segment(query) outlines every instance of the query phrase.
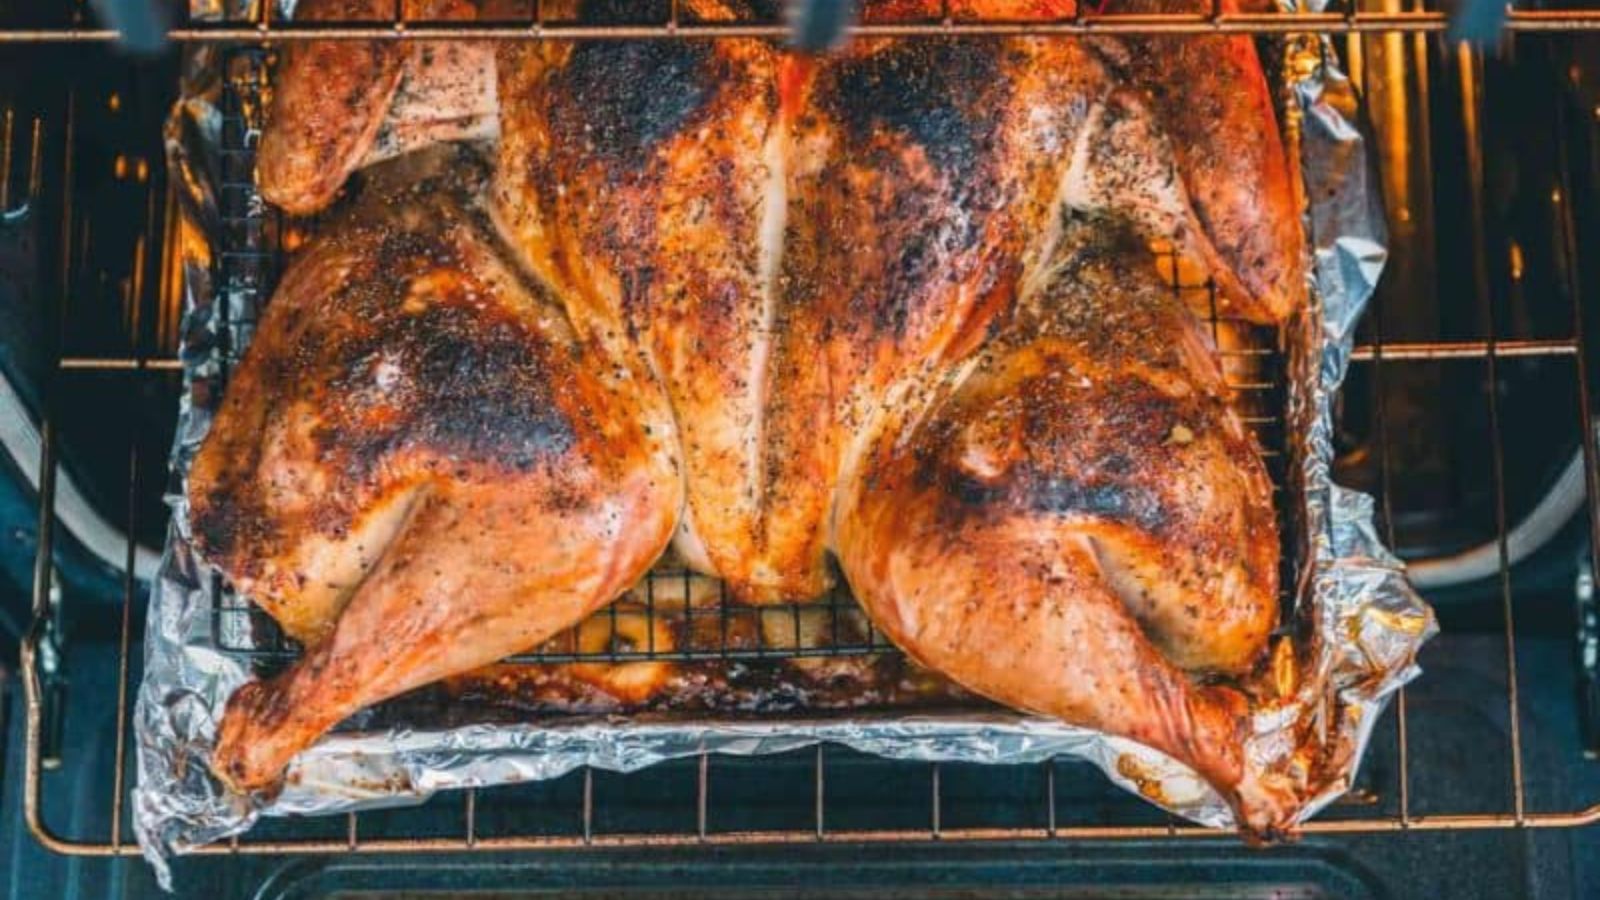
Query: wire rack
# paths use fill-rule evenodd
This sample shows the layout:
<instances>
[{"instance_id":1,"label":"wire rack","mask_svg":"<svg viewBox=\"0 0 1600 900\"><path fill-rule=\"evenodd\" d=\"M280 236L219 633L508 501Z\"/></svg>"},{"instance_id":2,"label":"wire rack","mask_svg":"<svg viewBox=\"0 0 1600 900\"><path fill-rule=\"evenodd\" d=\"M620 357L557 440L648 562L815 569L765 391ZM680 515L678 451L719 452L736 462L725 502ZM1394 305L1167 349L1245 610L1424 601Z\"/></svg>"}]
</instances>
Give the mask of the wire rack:
<instances>
[{"instance_id":1,"label":"wire rack","mask_svg":"<svg viewBox=\"0 0 1600 900\"><path fill-rule=\"evenodd\" d=\"M343 836L244 838L199 849L205 854L526 850L569 847L838 841L1106 839L1215 836L1212 830L1143 818L1102 817L1085 822L1061 814L1054 765L1045 767L1045 820L1037 827L951 827L944 822L941 767L928 766L930 819L921 827L865 828L835 827L828 781L828 750L819 746L806 789L815 815L805 827L720 832L711 826L710 757L699 756L690 808L696 827L688 832L606 832L596 828L595 774L585 769L574 813L582 827L572 834L484 834L479 820L495 802L494 792L465 791L463 818L456 833L367 836L360 814L350 814ZM122 826L128 734L129 650L136 637L133 611L142 601L137 582L125 577L118 635L117 724L109 833L65 836L42 812L41 787L47 760L43 737L52 714L48 675L60 589L51 567L59 441L55 409L46 403L41 430L38 548L34 573L34 625L23 646L26 723L24 811L31 832L54 852L77 855L124 855L138 852ZM1516 630L1507 541L1506 454L1500 439L1503 410L1494 390L1484 392L1494 449L1492 470L1507 678L1504 702L1509 721L1510 794L1502 809L1416 812L1411 802L1407 694L1397 698L1395 812L1324 817L1302 827L1305 833L1329 833L1573 827L1600 821L1600 798L1568 798L1558 807L1531 809L1527 803L1517 681ZM1502 339L1487 294L1476 297L1487 313L1488 331L1480 338L1438 341L1387 341L1378 327L1356 349L1352 360L1380 384L1398 368L1468 360L1493 384L1497 368L1517 359L1553 360L1570 368L1578 400L1571 414L1580 434L1592 435L1582 290L1571 284L1569 330L1554 338ZM780 641L752 646L717 645L660 652L615 641L616 616L729 616L728 603L718 590L704 607L684 601L695 592L683 573L657 572L623 612L607 613L613 638L588 651L577 636L556 639L526 661L734 658L891 652L869 626L852 635L835 626L814 647ZM258 300L267 295L282 259L277 240L285 224L261 210L250 186L251 134L239 103L229 109L224 208L233 245L216 260L219 286ZM1283 361L1270 334L1253 333L1214 317L1212 323L1243 415L1261 436L1275 483L1282 484ZM1139 31L1384 31L1393 36L1443 27L1438 13L1303 16L1289 22L1253 18L1171 17L1136 24ZM63 259L72 257L73 99L63 123L54 125L41 113L28 128L4 129L6 174L19 168L11 157L31 156L29 171L56 169ZM98 374L170 377L181 367L176 357L139 346L130 355L56 353L56 378ZM242 603L217 611L213 626L240 634L237 652L255 654L267 668L291 657L296 649ZM468 35L506 37L706 37L675 19L648 34L612 29L603 34L541 25L478 27ZM918 33L1111 30L1111 24L1079 20L1043 26L943 21L918 27ZM195 26L173 33L178 40L261 40L288 36L285 24L263 20L247 30ZM1566 14L1513 14L1512 29L1549 31L1600 28L1600 11ZM1594 443L1584 441L1590 564L1600 562L1600 506ZM798 637L800 617L818 608L839 622L859 614L841 592L812 608L774 607L761 614L790 619ZM105 33L75 27L34 34L19 30L0 31L0 41L105 41ZM1393 542L1385 415L1377 411L1381 508ZM348 33L390 33L401 39L436 35L424 28L392 23ZM1577 258L1577 235L1571 214L1560 220L1568 259ZM261 55L244 53L245 84L259 85ZM1471 77L1482 65L1472 50L1461 50L1462 71ZM155 302L173 304L178 292L164 283ZM1188 295L1209 289L1175 280L1173 289ZM1469 114L1475 99L1467 76L1461 98ZM138 443L130 441L129 472L138 472ZM1485 254L1487 238L1480 222L1475 252ZM1482 160L1470 161L1481 191ZM25 185L33 202L39 181L37 175ZM67 331L67 304L59 303L62 331ZM56 140L39 139L54 126Z\"/></svg>"}]
</instances>

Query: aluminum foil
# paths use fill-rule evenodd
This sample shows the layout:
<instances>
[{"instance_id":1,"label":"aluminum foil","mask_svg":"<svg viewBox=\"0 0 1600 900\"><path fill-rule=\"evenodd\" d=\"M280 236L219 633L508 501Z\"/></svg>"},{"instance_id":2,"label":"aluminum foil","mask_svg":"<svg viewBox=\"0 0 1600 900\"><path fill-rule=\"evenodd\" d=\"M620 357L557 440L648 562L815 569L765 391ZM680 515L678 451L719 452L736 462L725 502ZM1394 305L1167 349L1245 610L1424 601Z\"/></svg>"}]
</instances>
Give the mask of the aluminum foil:
<instances>
[{"instance_id":1,"label":"aluminum foil","mask_svg":"<svg viewBox=\"0 0 1600 900\"><path fill-rule=\"evenodd\" d=\"M186 534L185 473L221 399L224 364L249 341L248 300L215 281L213 263L230 237L218 212L223 167L220 65L214 49L192 50L167 134L173 181L179 186L187 306L182 354L185 378L168 492L174 515L150 609L135 723L138 757L135 824L143 850L166 884L168 855L243 832L261 815L332 813L420 802L439 790L554 778L583 765L623 772L702 752L739 755L778 753L825 741L896 759L1007 764L1039 762L1065 753L1094 763L1112 780L1189 820L1222 829L1234 825L1230 808L1202 779L1164 755L1124 739L1035 717L991 711L935 715L842 713L828 717L688 720L658 715L432 728L420 721L402 728L331 735L296 759L283 792L270 801L229 795L210 774L206 763L224 701L252 676L249 660L227 650L212 613L223 598L218 580L196 556ZM1331 483L1333 398L1346 370L1356 322L1386 262L1384 217L1353 88L1323 37L1297 37L1285 41L1286 131L1300 154L1314 262L1309 278L1311 301L1285 334L1289 358L1290 487L1301 546L1295 649L1301 674L1256 716L1247 753L1281 767L1313 765L1312 782L1321 787L1302 815L1309 817L1347 789L1389 694L1417 675L1416 651L1436 629L1431 611L1406 584L1401 563L1383 547L1374 529L1372 499Z\"/></svg>"}]
</instances>

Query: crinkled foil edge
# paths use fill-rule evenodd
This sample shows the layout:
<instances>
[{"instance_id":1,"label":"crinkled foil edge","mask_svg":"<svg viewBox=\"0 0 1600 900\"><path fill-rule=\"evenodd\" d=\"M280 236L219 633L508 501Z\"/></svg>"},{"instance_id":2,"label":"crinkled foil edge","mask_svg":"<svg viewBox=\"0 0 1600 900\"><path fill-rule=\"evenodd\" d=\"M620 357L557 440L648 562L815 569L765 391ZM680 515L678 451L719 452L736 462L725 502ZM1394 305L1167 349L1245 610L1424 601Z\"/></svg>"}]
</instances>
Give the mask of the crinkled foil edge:
<instances>
[{"instance_id":1,"label":"crinkled foil edge","mask_svg":"<svg viewBox=\"0 0 1600 900\"><path fill-rule=\"evenodd\" d=\"M169 161L179 196L186 299L182 354L184 385L172 455L168 499L174 514L147 622L144 671L135 714L138 780L134 796L134 823L144 853L167 885L169 856L245 831L262 815L333 813L420 802L439 790L554 778L581 766L626 772L697 753L753 755L788 751L825 741L896 759L1016 764L1070 755L1091 761L1116 783L1191 821L1221 828L1234 824L1228 805L1190 770L1159 753L1127 740L1020 714L920 715L843 715L834 718L689 721L644 717L337 734L299 756L284 791L270 802L227 794L205 766L222 708L232 691L251 677L248 662L219 648L211 619L218 584L187 541L184 477L221 395L222 354L249 338L223 326L245 301L214 284L212 261L223 245L217 198L220 163L220 66L213 49L191 50L180 100L167 125ZM1437 630L1430 609L1407 585L1401 563L1382 544L1374 527L1372 498L1331 483L1333 400L1349 360L1355 325L1386 260L1384 215L1355 93L1325 38L1299 37L1286 42L1287 130L1301 158L1313 255L1308 308L1286 332L1290 361L1289 424L1301 549L1298 651L1303 675L1283 700L1257 716L1247 752L1267 766L1291 766L1309 731L1320 736L1313 783L1321 787L1302 815L1312 815L1346 790L1390 693L1417 675L1417 649Z\"/></svg>"}]
</instances>

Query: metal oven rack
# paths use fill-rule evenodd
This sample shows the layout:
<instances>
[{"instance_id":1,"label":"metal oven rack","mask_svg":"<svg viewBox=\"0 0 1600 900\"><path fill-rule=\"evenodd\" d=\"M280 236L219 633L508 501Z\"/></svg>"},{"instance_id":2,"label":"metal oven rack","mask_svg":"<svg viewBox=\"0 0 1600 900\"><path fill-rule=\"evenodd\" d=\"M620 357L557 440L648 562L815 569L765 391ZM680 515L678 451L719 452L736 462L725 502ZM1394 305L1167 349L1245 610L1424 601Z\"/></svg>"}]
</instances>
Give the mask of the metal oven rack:
<instances>
[{"instance_id":1,"label":"metal oven rack","mask_svg":"<svg viewBox=\"0 0 1600 900\"><path fill-rule=\"evenodd\" d=\"M1117 839L1215 836L1213 831L1175 823L1110 817L1084 823L1060 813L1054 765L1045 770L1044 820L1035 827L952 827L943 820L940 766L928 767L930 819L921 828L834 828L827 778L829 750L818 747L808 788L814 819L804 828L720 831L713 827L708 756L699 757L691 808L696 827L687 832L609 832L596 828L595 774L583 771L576 833L485 834L478 823L497 800L493 791L467 791L461 827L452 834L366 834L359 814L348 817L344 836L240 839L200 849L205 854L251 854L521 850L570 847L860 841ZM42 424L38 541L33 588L34 623L23 648L26 725L24 809L27 827L43 845L62 854L112 857L138 853L122 826L128 734L129 652L136 643L134 612L142 597L133 577L124 579L118 642L114 785L108 834L64 836L43 814L44 739L51 699L41 677L51 650L49 631L60 601L51 566L59 448L55 411L46 403ZM1494 390L1483 392L1491 431L1495 520L1502 565L1499 580L1506 672L1505 710L1509 720L1509 795L1498 809L1416 812L1410 793L1412 767L1406 693L1398 696L1394 736L1399 763L1390 786L1399 801L1392 815L1343 810L1305 825L1307 834L1486 829L1571 828L1600 821L1600 797L1571 797L1559 806L1532 808L1527 798L1517 682L1515 599L1509 564L1505 449L1500 437L1504 412ZM1443 13L1420 9L1403 12L1344 12L1294 16L1224 15L1213 14L1129 17L1086 15L1040 25L942 19L913 25L859 26L856 33L881 35L1175 33L1287 34L1314 31L1344 34L1354 48L1367 34L1411 42L1418 48L1446 25ZM515 40L714 39L720 36L780 36L779 23L702 26L679 23L675 2L662 24L582 28L545 22L538 3L527 22L486 24L417 23L404 20L330 28L275 21L266 13L249 22L184 22L170 33L177 42L266 44L310 37L408 39L466 37ZM1548 359L1570 368L1578 401L1571 413L1579 435L1594 435L1589 390L1590 353L1579 284L1567 288L1571 327L1559 336L1501 340L1488 294L1476 295L1489 324L1481 338L1438 341L1386 340L1381 326L1373 328L1353 356L1378 384L1408 366L1448 363L1474 366L1492 385L1498 368L1526 358ZM1271 457L1281 445L1281 363L1268 340L1228 352L1224 363L1251 424L1261 430ZM11 175L13 155L30 157L29 173L58 166L63 195L59 234L71 246L72 120L69 108L65 119L14 123L7 111L1 174ZM272 234L283 224L249 212L251 199L241 193L234 208L242 241L218 266L218 276L266 290L279 262ZM56 354L53 369L57 380L89 375L170 377L180 367L175 356L138 350L129 356ZM844 639L836 629L818 648L706 647L712 657L888 652L869 628L858 642ZM1560 12L1513 11L1508 26L1514 32L1600 31L1600 9ZM98 42L115 36L79 23L61 27L0 29L0 44ZM244 606L218 612L217 627L240 629L253 639L239 651L261 653L264 666L294 651L255 622L229 627L226 617L252 615ZM1600 488L1594 441L1584 440L1590 563L1600 564ZM1381 388L1377 413L1380 504L1391 545L1396 535L1388 504L1392 483ZM243 132L224 166L247 193L249 148ZM1462 101L1471 118L1473 78L1482 60L1462 49ZM592 657L556 643L530 659L541 663ZM1570 209L1560 208L1567 259L1577 256L1576 226ZM609 641L598 659L618 661L650 655L651 647L622 651ZM827 603L835 617L851 615L847 599ZM177 293L166 286L145 292L164 303ZM19 187L0 188L37 193L36 175ZM1480 226L1475 249L1482 256L1488 240ZM668 614L647 599L643 615ZM1468 161L1481 187L1482 159ZM57 303L64 333L69 304ZM720 600L706 614L728 614ZM1573 196L1564 181L1555 199ZM1281 458L1269 465L1281 480Z\"/></svg>"}]
</instances>

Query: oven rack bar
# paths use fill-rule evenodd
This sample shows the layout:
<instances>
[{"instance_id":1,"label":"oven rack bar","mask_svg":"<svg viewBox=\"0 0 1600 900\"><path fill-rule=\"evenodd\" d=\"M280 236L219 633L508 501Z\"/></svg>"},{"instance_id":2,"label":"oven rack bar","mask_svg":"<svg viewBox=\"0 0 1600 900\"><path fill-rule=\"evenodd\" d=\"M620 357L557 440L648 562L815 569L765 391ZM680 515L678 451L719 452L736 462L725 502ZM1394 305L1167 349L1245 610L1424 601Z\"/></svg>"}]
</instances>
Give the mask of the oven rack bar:
<instances>
[{"instance_id":1,"label":"oven rack bar","mask_svg":"<svg viewBox=\"0 0 1600 900\"><path fill-rule=\"evenodd\" d=\"M1449 19L1443 11L1264 14L1095 14L1078 18L1033 22L950 19L906 23L858 24L847 30L850 37L989 37L1067 35L1128 35L1440 33L1449 29ZM423 21L400 19L367 23L222 22L192 23L167 31L168 40L181 43L236 43L317 40L422 40L457 39L520 41L561 41L752 38L781 40L788 36L788 27L780 23L690 24L671 21L653 24L588 26L533 21L497 23ZM1600 9L1511 10L1503 27L1515 33L1556 33L1600 30ZM55 28L0 27L0 43L84 43L116 41L116 30L68 26Z\"/></svg>"},{"instance_id":2,"label":"oven rack bar","mask_svg":"<svg viewBox=\"0 0 1600 900\"><path fill-rule=\"evenodd\" d=\"M1031 840L1080 840L1217 839L1218 830L1196 825L984 827L940 827L930 822L928 829L867 829L829 830L824 827L755 831L719 832L708 829L677 833L649 832L593 832L591 806L581 834L489 836L476 835L476 803L469 800L461 837L416 837L360 839L358 827L350 829L346 840L235 840L208 845L187 852L197 855L319 855L352 852L395 854L434 852L487 852L622 847L712 846L813 843L985 842ZM1600 804L1570 813L1437 815L1407 818L1313 820L1297 828L1298 835L1318 835L1525 829L1538 830L1584 827L1600 822ZM43 830L29 817L30 830L45 848L63 855L95 857L139 855L139 846L130 842L89 843L64 838ZM701 810L710 799L703 792L696 797ZM710 754L697 757L703 768L711 762ZM824 797L825 781L818 780L817 796Z\"/></svg>"}]
</instances>

